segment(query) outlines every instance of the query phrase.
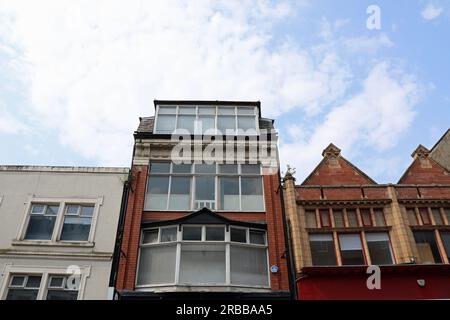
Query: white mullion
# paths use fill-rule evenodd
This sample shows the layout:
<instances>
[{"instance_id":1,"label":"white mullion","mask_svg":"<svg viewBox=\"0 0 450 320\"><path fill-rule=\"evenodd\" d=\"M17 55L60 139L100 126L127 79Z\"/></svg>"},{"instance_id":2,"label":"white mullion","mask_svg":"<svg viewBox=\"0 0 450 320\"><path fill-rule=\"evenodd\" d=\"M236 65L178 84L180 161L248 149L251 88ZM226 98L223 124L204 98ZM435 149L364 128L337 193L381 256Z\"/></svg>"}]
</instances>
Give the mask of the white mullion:
<instances>
[{"instance_id":1,"label":"white mullion","mask_svg":"<svg viewBox=\"0 0 450 320\"><path fill-rule=\"evenodd\" d=\"M225 281L226 285L230 285L231 283L231 252L230 254L231 246L229 242L227 243L226 244L226 258L225 262L226 264L226 269L225 271L226 275L226 279Z\"/></svg>"},{"instance_id":2,"label":"white mullion","mask_svg":"<svg viewBox=\"0 0 450 320\"><path fill-rule=\"evenodd\" d=\"M60 238L62 230L62 226L65 214L66 208L66 203L67 202L63 201L59 203L59 209L56 217L52 235L51 240L52 242L56 242ZM46 213L47 208L47 204L45 210Z\"/></svg>"},{"instance_id":3,"label":"white mullion","mask_svg":"<svg viewBox=\"0 0 450 320\"><path fill-rule=\"evenodd\" d=\"M235 135L238 135L238 122L237 107L234 107L234 111L235 123Z\"/></svg>"},{"instance_id":4,"label":"white mullion","mask_svg":"<svg viewBox=\"0 0 450 320\"><path fill-rule=\"evenodd\" d=\"M241 175L238 176L239 182L239 208L241 212L242 210L242 194L241 179Z\"/></svg>"},{"instance_id":5,"label":"white mullion","mask_svg":"<svg viewBox=\"0 0 450 320\"><path fill-rule=\"evenodd\" d=\"M171 187L173 171L173 163L170 163L169 172L169 179L168 192L167 197L166 210L170 209L169 208L170 199L171 191Z\"/></svg>"},{"instance_id":6,"label":"white mullion","mask_svg":"<svg viewBox=\"0 0 450 320\"><path fill-rule=\"evenodd\" d=\"M159 111L159 107L160 109L159 105L157 105L155 113L155 117L154 130L153 130L156 134L158 130L158 125Z\"/></svg>"},{"instance_id":7,"label":"white mullion","mask_svg":"<svg viewBox=\"0 0 450 320\"><path fill-rule=\"evenodd\" d=\"M43 272L45 273L41 274L41 281L38 293L36 300L45 300L44 296L47 290L46 290L48 279L48 272Z\"/></svg>"},{"instance_id":8,"label":"white mullion","mask_svg":"<svg viewBox=\"0 0 450 320\"><path fill-rule=\"evenodd\" d=\"M181 254L181 243L179 242L175 245L177 246L176 250L176 254L175 277L175 285L178 285L179 283L180 268Z\"/></svg>"}]
</instances>

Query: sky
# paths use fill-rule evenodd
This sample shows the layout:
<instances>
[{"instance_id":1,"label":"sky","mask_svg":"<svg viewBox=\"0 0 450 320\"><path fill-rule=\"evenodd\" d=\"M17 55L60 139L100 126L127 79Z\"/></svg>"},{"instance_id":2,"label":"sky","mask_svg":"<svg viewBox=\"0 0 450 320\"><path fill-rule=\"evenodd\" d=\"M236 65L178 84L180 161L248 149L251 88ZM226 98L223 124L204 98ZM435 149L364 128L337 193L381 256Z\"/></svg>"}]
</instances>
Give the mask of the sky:
<instances>
[{"instance_id":1,"label":"sky","mask_svg":"<svg viewBox=\"0 0 450 320\"><path fill-rule=\"evenodd\" d=\"M200 0L186 1L44 0L38 1L0 0L0 153L0 164L91 166L130 166L134 132L141 116L150 116L154 114L153 99L210 100L244 100L261 101L263 117L273 118L280 137L279 143L282 172L288 164L295 168L298 182L302 181L322 159L322 151L331 142L343 150L341 154L379 183L397 182L412 160L411 153L420 143L430 149L450 126L450 2L445 0L383 0L214 1Z\"/></svg>"}]
</instances>

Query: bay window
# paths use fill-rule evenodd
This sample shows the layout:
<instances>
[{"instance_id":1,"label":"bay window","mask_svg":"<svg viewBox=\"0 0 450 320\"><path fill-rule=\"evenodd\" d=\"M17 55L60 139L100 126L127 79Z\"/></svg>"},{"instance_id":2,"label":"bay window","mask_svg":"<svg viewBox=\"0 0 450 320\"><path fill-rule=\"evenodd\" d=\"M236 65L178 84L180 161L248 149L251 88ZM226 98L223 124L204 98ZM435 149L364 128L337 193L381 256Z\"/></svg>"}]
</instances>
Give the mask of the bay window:
<instances>
[{"instance_id":1,"label":"bay window","mask_svg":"<svg viewBox=\"0 0 450 320\"><path fill-rule=\"evenodd\" d=\"M166 162L151 162L150 167L146 195L145 210L183 210L200 209L204 207L213 210L242 211L264 211L264 205L263 188L260 165L240 164L187 164L177 165Z\"/></svg>"},{"instance_id":2,"label":"bay window","mask_svg":"<svg viewBox=\"0 0 450 320\"><path fill-rule=\"evenodd\" d=\"M185 130L191 134L195 133L231 135L241 134L252 135L257 134L258 126L258 108L251 106L182 106L164 106L162 105L157 107L154 132L161 134L171 134L181 129Z\"/></svg>"},{"instance_id":3,"label":"bay window","mask_svg":"<svg viewBox=\"0 0 450 320\"><path fill-rule=\"evenodd\" d=\"M199 286L228 286L269 287L267 247L266 234L264 230L259 230L246 227L239 227L220 225L182 225L182 227L174 226L152 228L143 230L142 234L136 288L142 288L156 286L190 285ZM163 237L164 232L170 233L171 237Z\"/></svg>"}]
</instances>

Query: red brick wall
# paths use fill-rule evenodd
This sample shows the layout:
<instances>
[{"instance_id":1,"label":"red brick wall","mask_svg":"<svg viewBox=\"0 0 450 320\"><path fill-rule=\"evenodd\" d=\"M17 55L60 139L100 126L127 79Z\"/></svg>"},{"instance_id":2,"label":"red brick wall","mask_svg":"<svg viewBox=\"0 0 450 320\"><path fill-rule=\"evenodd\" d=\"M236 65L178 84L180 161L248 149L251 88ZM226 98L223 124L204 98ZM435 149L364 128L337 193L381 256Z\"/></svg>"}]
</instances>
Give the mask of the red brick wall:
<instances>
[{"instance_id":1,"label":"red brick wall","mask_svg":"<svg viewBox=\"0 0 450 320\"><path fill-rule=\"evenodd\" d=\"M135 282L141 222L147 220L170 220L180 218L190 212L154 212L144 211L145 191L146 187L148 166L133 166L132 171L134 178L133 185L133 191L129 195L122 245L122 250L123 254L120 259L117 285L117 289L122 290L133 290ZM279 272L276 274L271 274L271 288L274 290L289 290L289 282L287 260L285 257L285 247L284 224L282 216L282 208L278 175L263 176L266 212L242 212L220 213L227 218L240 221L265 221L267 224L267 231L269 259L270 265L279 265Z\"/></svg>"},{"instance_id":2,"label":"red brick wall","mask_svg":"<svg viewBox=\"0 0 450 320\"><path fill-rule=\"evenodd\" d=\"M398 184L450 184L450 174L441 166L434 161L432 159L428 158L431 167L421 165L421 164L419 159L415 159L413 163Z\"/></svg>"},{"instance_id":3,"label":"red brick wall","mask_svg":"<svg viewBox=\"0 0 450 320\"><path fill-rule=\"evenodd\" d=\"M322 161L318 168L314 171L310 177L302 185L330 185L369 184L373 184L373 182L359 172L343 158L339 156L338 161L340 166L329 165L326 160Z\"/></svg>"},{"instance_id":4,"label":"red brick wall","mask_svg":"<svg viewBox=\"0 0 450 320\"><path fill-rule=\"evenodd\" d=\"M140 238L141 220L144 204L148 166L132 166L131 173L132 171L133 180L131 186L132 190L130 190L129 194L122 241L122 253L120 257L117 281L117 289L122 290L134 290L139 244Z\"/></svg>"}]
</instances>

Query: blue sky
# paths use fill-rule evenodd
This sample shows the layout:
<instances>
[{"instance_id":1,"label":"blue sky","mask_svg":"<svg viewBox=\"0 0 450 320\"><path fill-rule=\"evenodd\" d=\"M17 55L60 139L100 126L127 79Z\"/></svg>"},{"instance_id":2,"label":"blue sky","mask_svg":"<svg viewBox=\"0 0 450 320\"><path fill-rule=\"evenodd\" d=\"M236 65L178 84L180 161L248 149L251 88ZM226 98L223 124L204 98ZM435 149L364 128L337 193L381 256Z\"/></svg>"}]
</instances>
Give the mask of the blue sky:
<instances>
[{"instance_id":1,"label":"blue sky","mask_svg":"<svg viewBox=\"0 0 450 320\"><path fill-rule=\"evenodd\" d=\"M132 152L132 133L137 126L139 116L153 115L153 99L190 99L261 100L263 116L274 118L281 137L280 149L283 168L288 163L296 167L298 180L305 178L321 159L321 152L331 141L340 147L343 155L380 183L397 181L411 161L410 154L419 143L431 148L450 125L450 40L450 4L446 1L433 0L363 1L359 0L271 1L166 1L130 1L125 5L119 1L2 1L0 5L0 122L1 164L129 166ZM366 26L368 5L378 5L381 16L381 30L369 30Z\"/></svg>"}]
</instances>

